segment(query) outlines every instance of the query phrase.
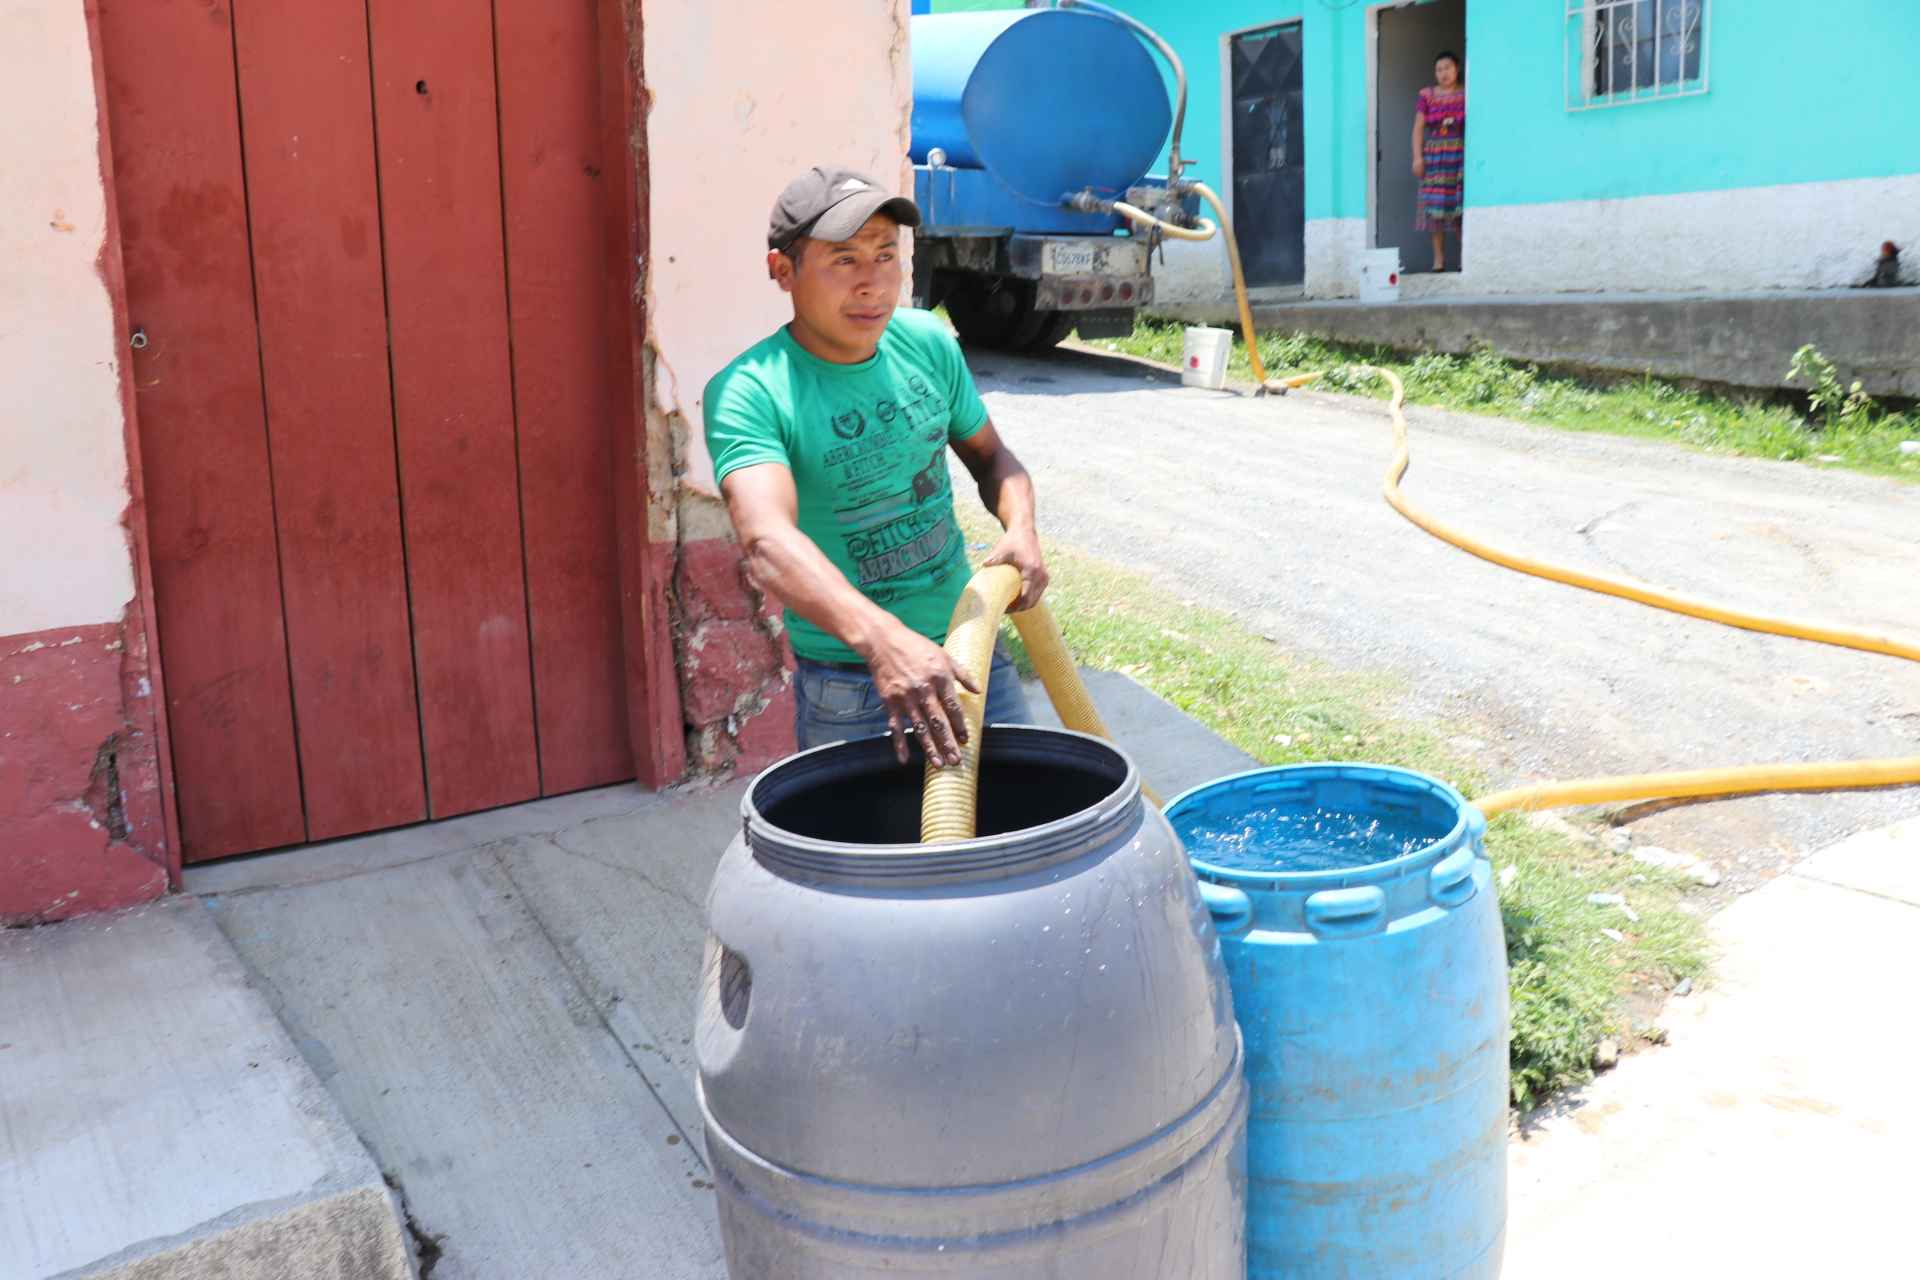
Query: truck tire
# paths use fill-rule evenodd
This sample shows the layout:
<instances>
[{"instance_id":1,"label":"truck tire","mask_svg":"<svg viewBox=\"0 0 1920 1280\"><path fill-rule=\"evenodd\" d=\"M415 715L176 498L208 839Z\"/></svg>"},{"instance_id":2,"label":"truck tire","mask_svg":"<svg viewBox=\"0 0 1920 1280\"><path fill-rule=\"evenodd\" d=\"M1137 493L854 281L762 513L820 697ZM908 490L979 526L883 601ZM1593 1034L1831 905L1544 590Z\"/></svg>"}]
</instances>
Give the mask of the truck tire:
<instances>
[{"instance_id":1,"label":"truck tire","mask_svg":"<svg viewBox=\"0 0 1920 1280\"><path fill-rule=\"evenodd\" d=\"M964 344L991 349L1015 351L1032 348L1045 334L1053 331L1058 313L1037 311L1034 307L1035 287L1030 281L1008 278L989 281L974 276L956 281L945 299L948 315ZM1063 330L1044 345L1050 345L1064 335Z\"/></svg>"},{"instance_id":2,"label":"truck tire","mask_svg":"<svg viewBox=\"0 0 1920 1280\"><path fill-rule=\"evenodd\" d=\"M1076 327L1078 313L1067 311L1035 313L1045 318L1046 322L1035 335L1022 349L1037 352L1052 348L1069 335Z\"/></svg>"}]
</instances>

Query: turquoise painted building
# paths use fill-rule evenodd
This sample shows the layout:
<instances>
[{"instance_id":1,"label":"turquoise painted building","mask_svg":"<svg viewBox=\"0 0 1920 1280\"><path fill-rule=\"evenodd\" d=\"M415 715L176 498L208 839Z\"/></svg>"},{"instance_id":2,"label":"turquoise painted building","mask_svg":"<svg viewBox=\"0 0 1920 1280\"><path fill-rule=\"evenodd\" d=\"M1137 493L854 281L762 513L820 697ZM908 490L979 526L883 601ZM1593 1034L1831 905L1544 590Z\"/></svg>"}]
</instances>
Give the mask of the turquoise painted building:
<instances>
[{"instance_id":1,"label":"turquoise painted building","mask_svg":"<svg viewBox=\"0 0 1920 1280\"><path fill-rule=\"evenodd\" d=\"M1400 248L1407 295L1795 290L1849 287L1872 276L1883 242L1920 243L1920 4L1913 0L1858 0L1819 6L1776 0L1284 0L1110 0L1166 37L1184 61L1190 98L1182 148L1194 175L1228 196L1244 249L1271 242L1263 293L1337 298L1357 292L1357 256L1367 249ZM1463 232L1443 274L1430 274L1427 237L1413 229L1412 107L1442 48L1464 55L1468 93ZM1159 298L1203 300L1225 292L1224 262L1217 246L1170 251ZM932 0L931 11L1022 6L979 0ZM1285 167L1297 172L1298 192L1273 175ZM1292 97L1275 86L1286 62Z\"/></svg>"}]
</instances>

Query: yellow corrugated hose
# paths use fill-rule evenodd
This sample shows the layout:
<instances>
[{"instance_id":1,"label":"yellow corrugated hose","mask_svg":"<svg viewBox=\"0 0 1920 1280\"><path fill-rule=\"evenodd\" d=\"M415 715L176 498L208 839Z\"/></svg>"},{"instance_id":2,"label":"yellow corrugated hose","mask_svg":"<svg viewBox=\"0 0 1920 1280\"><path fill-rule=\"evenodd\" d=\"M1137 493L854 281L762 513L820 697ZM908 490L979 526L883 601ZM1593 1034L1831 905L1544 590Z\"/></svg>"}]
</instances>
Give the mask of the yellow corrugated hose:
<instances>
[{"instance_id":1,"label":"yellow corrugated hose","mask_svg":"<svg viewBox=\"0 0 1920 1280\"><path fill-rule=\"evenodd\" d=\"M1013 613L1012 620L1058 715L1066 728L1113 741L1112 736L1085 686L1055 618L1043 599L1031 610ZM1141 788L1143 795L1157 807L1162 802L1143 778Z\"/></svg>"},{"instance_id":2,"label":"yellow corrugated hose","mask_svg":"<svg viewBox=\"0 0 1920 1280\"><path fill-rule=\"evenodd\" d=\"M952 616L944 649L955 666L971 676L981 692L957 691L968 731L960 765L936 768L930 760L925 767L921 829L922 843L946 842L973 838L976 827L978 770L985 702L994 644L1002 615L1021 590L1020 570L1005 564L985 568L976 573L963 591Z\"/></svg>"},{"instance_id":3,"label":"yellow corrugated hose","mask_svg":"<svg viewBox=\"0 0 1920 1280\"><path fill-rule=\"evenodd\" d=\"M1236 237L1224 205L1216 193L1204 184L1194 183L1191 189L1208 202L1215 212L1225 237L1243 335L1255 380L1264 386L1267 381L1266 371L1260 354Z\"/></svg>"},{"instance_id":4,"label":"yellow corrugated hose","mask_svg":"<svg viewBox=\"0 0 1920 1280\"><path fill-rule=\"evenodd\" d=\"M1492 545L1429 514L1406 497L1398 486L1409 465L1404 383L1392 371L1365 365L1356 367L1380 375L1392 389L1389 411L1393 423L1394 455L1382 483L1382 495L1402 515L1422 529L1481 558L1524 573L1732 626L1920 661L1920 644L1897 637L1848 627L1745 610L1574 566L1559 564ZM1731 795L1767 791L1876 787L1920 782L1920 756L1871 760L1746 766L1730 768L1607 777L1540 784L1501 791L1473 802L1487 817L1509 809L1536 809L1624 800ZM1324 375L1320 372L1284 379L1286 386L1300 386Z\"/></svg>"},{"instance_id":5,"label":"yellow corrugated hose","mask_svg":"<svg viewBox=\"0 0 1920 1280\"><path fill-rule=\"evenodd\" d=\"M923 844L971 839L976 833L978 774L982 727L994 644L1002 616L1021 590L1020 572L1011 565L996 565L977 571L963 592L951 619L945 650L955 666L967 672L981 688L980 694L958 691L969 735L959 765L943 768L925 767L921 829ZM1043 601L1032 609L1011 615L1061 721L1068 729L1112 739L1086 689L1052 613ZM1157 806L1159 798L1142 782L1142 793Z\"/></svg>"}]
</instances>

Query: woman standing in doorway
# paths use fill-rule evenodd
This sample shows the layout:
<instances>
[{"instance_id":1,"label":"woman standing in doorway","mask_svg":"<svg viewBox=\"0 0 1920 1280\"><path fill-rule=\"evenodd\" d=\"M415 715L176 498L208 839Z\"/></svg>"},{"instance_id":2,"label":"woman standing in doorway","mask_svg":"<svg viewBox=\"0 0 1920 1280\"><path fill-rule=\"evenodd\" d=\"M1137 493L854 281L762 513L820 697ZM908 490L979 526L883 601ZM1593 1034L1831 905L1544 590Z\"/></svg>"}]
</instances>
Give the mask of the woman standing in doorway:
<instances>
[{"instance_id":1,"label":"woman standing in doorway","mask_svg":"<svg viewBox=\"0 0 1920 1280\"><path fill-rule=\"evenodd\" d=\"M1460 235L1464 152L1465 94L1460 56L1450 50L1439 53L1435 65L1436 84L1419 92L1413 131L1413 173L1420 179L1415 228L1430 232L1434 256L1433 271L1445 271L1445 238L1448 231Z\"/></svg>"}]
</instances>

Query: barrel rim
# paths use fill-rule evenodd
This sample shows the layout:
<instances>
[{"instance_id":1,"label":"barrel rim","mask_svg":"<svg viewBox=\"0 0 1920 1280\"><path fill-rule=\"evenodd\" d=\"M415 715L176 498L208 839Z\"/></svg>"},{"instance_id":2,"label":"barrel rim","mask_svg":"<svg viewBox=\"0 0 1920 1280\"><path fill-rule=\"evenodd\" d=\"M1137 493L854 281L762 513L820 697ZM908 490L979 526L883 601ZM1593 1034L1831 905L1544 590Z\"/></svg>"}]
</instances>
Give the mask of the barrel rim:
<instances>
[{"instance_id":1,"label":"barrel rim","mask_svg":"<svg viewBox=\"0 0 1920 1280\"><path fill-rule=\"evenodd\" d=\"M1089 759L1105 756L1122 767L1120 781L1106 796L1087 808L1035 827L944 843L857 844L810 837L774 825L761 813L760 800L771 791L835 769L835 756L872 757L894 764L892 738L886 735L829 744L797 753L762 772L749 786L741 802L744 841L753 857L773 872L789 879L860 885L928 885L1003 878L1026 873L1103 848L1138 825L1143 818L1140 774L1130 756L1111 742L1090 734L1038 725L996 724L983 728L982 751L1026 753L1058 763L1063 753ZM924 758L917 743L911 741L908 768L920 768Z\"/></svg>"},{"instance_id":2,"label":"barrel rim","mask_svg":"<svg viewBox=\"0 0 1920 1280\"><path fill-rule=\"evenodd\" d=\"M1315 871L1262 871L1218 866L1188 852L1187 857L1197 875L1212 882L1243 889L1292 892L1369 885L1394 880L1437 863L1465 845L1473 844L1484 832L1485 823L1464 794L1444 779L1402 766L1356 761L1328 761L1264 767L1228 775L1189 788L1168 801L1162 812L1178 839L1179 829L1175 823L1180 807L1205 793L1232 788L1255 779L1284 775L1300 778L1349 778L1374 782L1417 783L1416 789L1439 795L1455 804L1456 820L1450 831L1424 846L1393 859L1346 868Z\"/></svg>"}]
</instances>

